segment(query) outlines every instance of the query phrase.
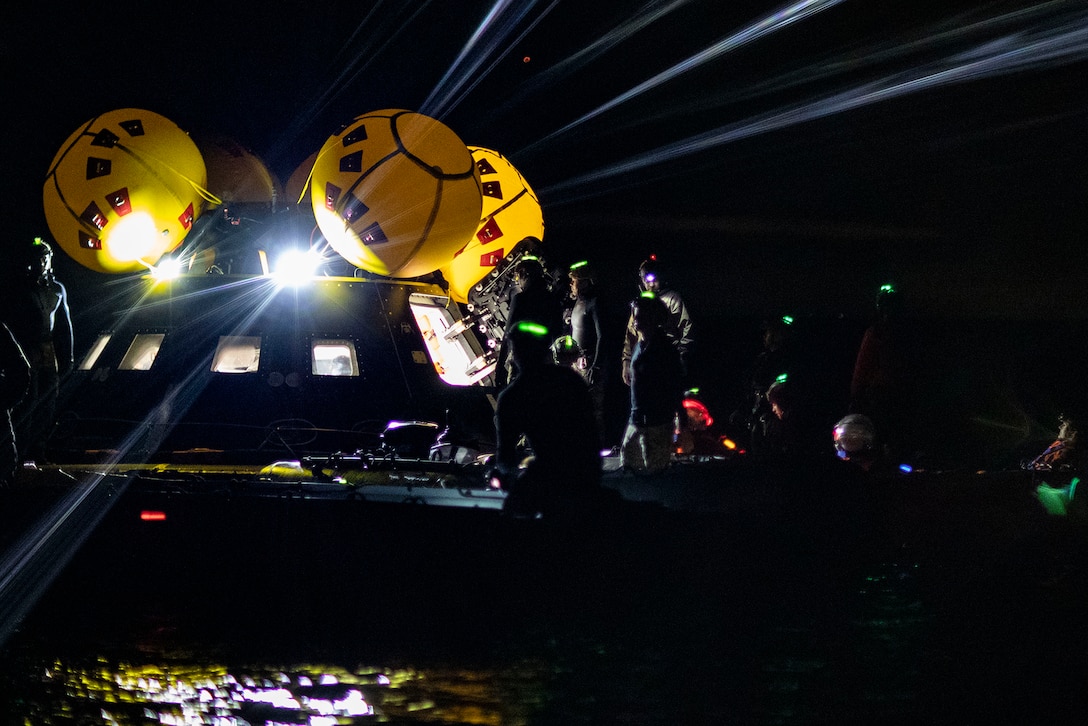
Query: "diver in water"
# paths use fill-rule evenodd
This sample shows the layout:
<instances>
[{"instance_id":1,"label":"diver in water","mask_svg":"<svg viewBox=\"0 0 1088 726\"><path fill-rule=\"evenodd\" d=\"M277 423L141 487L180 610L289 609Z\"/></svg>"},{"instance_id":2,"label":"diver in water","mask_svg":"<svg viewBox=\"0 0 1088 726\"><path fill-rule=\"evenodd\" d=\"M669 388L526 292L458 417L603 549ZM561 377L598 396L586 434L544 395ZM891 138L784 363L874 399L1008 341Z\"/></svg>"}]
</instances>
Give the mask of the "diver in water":
<instances>
[{"instance_id":1,"label":"diver in water","mask_svg":"<svg viewBox=\"0 0 1088 726\"><path fill-rule=\"evenodd\" d=\"M876 444L876 434L873 422L864 414L849 414L839 420L833 428L833 438L834 448L837 458L866 473L886 473L887 466L881 451Z\"/></svg>"},{"instance_id":2,"label":"diver in water","mask_svg":"<svg viewBox=\"0 0 1088 726\"><path fill-rule=\"evenodd\" d=\"M497 444L494 476L508 493L503 510L518 516L549 515L583 503L599 489L601 473L598 442L589 392L583 380L572 368L554 364L551 360L552 333L544 327L531 321L520 321L506 335L515 371L512 380L498 396L495 414ZM519 442L524 436L532 455L525 460Z\"/></svg>"},{"instance_id":3,"label":"diver in water","mask_svg":"<svg viewBox=\"0 0 1088 726\"><path fill-rule=\"evenodd\" d=\"M13 412L13 416L19 453L23 459L43 456L45 442L55 421L57 396L61 377L73 367L73 332L66 287L55 278L52 263L53 250L49 244L37 237L24 251L22 274L10 292L12 298L3 311L4 321L18 342L30 365L30 381L27 394Z\"/></svg>"}]
</instances>

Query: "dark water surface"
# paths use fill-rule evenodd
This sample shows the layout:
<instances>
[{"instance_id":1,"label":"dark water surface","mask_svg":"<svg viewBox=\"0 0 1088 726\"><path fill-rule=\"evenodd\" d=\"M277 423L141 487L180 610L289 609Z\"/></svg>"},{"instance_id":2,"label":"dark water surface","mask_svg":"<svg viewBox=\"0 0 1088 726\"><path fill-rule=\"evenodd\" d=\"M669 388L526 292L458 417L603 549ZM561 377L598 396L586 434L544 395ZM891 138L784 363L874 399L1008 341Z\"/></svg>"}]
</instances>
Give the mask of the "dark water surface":
<instances>
[{"instance_id":1,"label":"dark water surface","mask_svg":"<svg viewBox=\"0 0 1088 726\"><path fill-rule=\"evenodd\" d=\"M889 527L826 526L785 512L744 516L667 514L651 506L627 507L597 521L554 524L503 519L490 512L225 499L213 503L173 502L166 522L138 522L147 502L126 494L5 645L0 673L0 724L343 724L380 722L447 724L551 724L1082 723L1088 682L1084 532L1072 521L985 503L920 514L910 523Z\"/></svg>"}]
</instances>

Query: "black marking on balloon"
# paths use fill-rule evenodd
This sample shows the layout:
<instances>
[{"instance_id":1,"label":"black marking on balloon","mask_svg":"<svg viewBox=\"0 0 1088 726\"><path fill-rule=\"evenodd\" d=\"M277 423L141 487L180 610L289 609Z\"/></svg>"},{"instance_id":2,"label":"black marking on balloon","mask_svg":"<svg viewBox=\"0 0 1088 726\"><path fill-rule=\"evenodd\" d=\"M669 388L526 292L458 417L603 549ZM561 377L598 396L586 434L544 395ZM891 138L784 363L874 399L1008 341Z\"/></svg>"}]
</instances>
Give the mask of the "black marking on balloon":
<instances>
[{"instance_id":1,"label":"black marking on balloon","mask_svg":"<svg viewBox=\"0 0 1088 726\"><path fill-rule=\"evenodd\" d=\"M137 119L132 119L126 121L120 122L119 126L127 132L132 137L146 135L141 121Z\"/></svg>"},{"instance_id":2,"label":"black marking on balloon","mask_svg":"<svg viewBox=\"0 0 1088 726\"><path fill-rule=\"evenodd\" d=\"M110 174L112 170L112 160L90 156L87 160L86 175L86 179L90 180L106 176Z\"/></svg>"},{"instance_id":3,"label":"black marking on balloon","mask_svg":"<svg viewBox=\"0 0 1088 726\"><path fill-rule=\"evenodd\" d=\"M108 129L102 129L95 134L91 142L91 146L99 146L107 148L113 148L119 140L118 136Z\"/></svg>"},{"instance_id":4,"label":"black marking on balloon","mask_svg":"<svg viewBox=\"0 0 1088 726\"><path fill-rule=\"evenodd\" d=\"M362 201L353 195L349 195L347 200L341 213L342 218L351 225L355 220L360 219L370 210Z\"/></svg>"},{"instance_id":5,"label":"black marking on balloon","mask_svg":"<svg viewBox=\"0 0 1088 726\"><path fill-rule=\"evenodd\" d=\"M366 140L368 137L365 124L361 124L356 128L354 129L344 137L342 143L345 148L355 144Z\"/></svg>"},{"instance_id":6,"label":"black marking on balloon","mask_svg":"<svg viewBox=\"0 0 1088 726\"><path fill-rule=\"evenodd\" d=\"M380 225L375 221L360 233L360 239L366 246L374 246L388 243L388 240Z\"/></svg>"},{"instance_id":7,"label":"black marking on balloon","mask_svg":"<svg viewBox=\"0 0 1088 726\"><path fill-rule=\"evenodd\" d=\"M362 159L363 155L362 151L358 151L340 158L339 170L343 173L359 173L362 169Z\"/></svg>"}]
</instances>

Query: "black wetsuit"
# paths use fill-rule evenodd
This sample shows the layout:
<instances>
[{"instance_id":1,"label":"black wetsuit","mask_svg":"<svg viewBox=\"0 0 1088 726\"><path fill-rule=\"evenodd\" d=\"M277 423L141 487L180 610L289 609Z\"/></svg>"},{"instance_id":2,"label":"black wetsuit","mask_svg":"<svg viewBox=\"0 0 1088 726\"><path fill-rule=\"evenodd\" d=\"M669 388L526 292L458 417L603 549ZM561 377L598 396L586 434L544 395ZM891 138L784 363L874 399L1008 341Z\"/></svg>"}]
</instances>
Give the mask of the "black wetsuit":
<instances>
[{"instance_id":1,"label":"black wetsuit","mask_svg":"<svg viewBox=\"0 0 1088 726\"><path fill-rule=\"evenodd\" d=\"M582 496L595 490L600 482L599 446L588 389L580 376L571 369L551 364L536 364L518 373L498 397L495 418L497 441L496 464L509 493L508 504L514 510L547 512L573 503ZM519 470L521 455L517 444L523 435L528 441L533 458L525 469Z\"/></svg>"},{"instance_id":2,"label":"black wetsuit","mask_svg":"<svg viewBox=\"0 0 1088 726\"><path fill-rule=\"evenodd\" d=\"M23 281L10 290L11 299L3 311L3 320L19 344L30 366L30 382L27 395L12 413L20 452L23 457L40 455L44 441L54 423L60 376L71 369L73 361L73 334L66 289L63 284L48 275L37 279Z\"/></svg>"},{"instance_id":3,"label":"black wetsuit","mask_svg":"<svg viewBox=\"0 0 1088 726\"><path fill-rule=\"evenodd\" d=\"M531 321L546 328L551 339L559 338L563 333L563 310L560 301L546 286L544 282L540 281L518 292L512 296L504 329L508 334L518 322ZM508 342L505 335L499 351L496 374L498 386L505 385L512 375Z\"/></svg>"}]
</instances>

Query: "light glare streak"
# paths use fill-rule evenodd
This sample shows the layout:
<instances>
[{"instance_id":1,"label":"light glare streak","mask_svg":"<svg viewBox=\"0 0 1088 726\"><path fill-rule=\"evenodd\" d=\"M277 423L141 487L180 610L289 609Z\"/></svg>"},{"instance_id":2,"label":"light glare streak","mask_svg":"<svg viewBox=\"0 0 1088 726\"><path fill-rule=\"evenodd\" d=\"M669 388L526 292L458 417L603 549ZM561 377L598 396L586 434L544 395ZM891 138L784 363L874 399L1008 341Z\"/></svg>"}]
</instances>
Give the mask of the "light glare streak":
<instances>
[{"instance_id":1,"label":"light glare streak","mask_svg":"<svg viewBox=\"0 0 1088 726\"><path fill-rule=\"evenodd\" d=\"M815 62L804 68L767 79L747 88L713 96L703 93L695 101L688 103L674 102L662 107L661 112L627 125L633 126L652 121L660 122L670 118L685 118L694 113L720 108L732 103L754 99L774 93L780 93L848 73L856 75L863 70L910 57L937 52L940 47L959 42L967 42L972 37L994 32L1007 32L1010 27L1045 18L1069 4L1062 0L1047 3L980 20L972 20L962 15L945 20L934 31L902 41L891 47L884 45L871 45L864 49L828 57ZM1055 26L1063 23L1055 17ZM1075 17L1070 22L1079 22Z\"/></svg>"},{"instance_id":2,"label":"light glare streak","mask_svg":"<svg viewBox=\"0 0 1088 726\"><path fill-rule=\"evenodd\" d=\"M21 621L127 488L135 474L129 474L120 485L104 482L107 475L134 452L148 455L156 451L203 389L205 368L202 361L190 371L182 381L169 387L162 399L128 435L115 453L101 467L101 471L74 483L72 487L0 561L0 648ZM246 330L276 295L277 286L265 284L258 288L264 293L250 298L255 304L248 313L244 311L235 333Z\"/></svg>"},{"instance_id":3,"label":"light glare streak","mask_svg":"<svg viewBox=\"0 0 1088 726\"><path fill-rule=\"evenodd\" d=\"M19 542L13 544L0 564L0 647L4 644L49 585L61 571L117 500L129 482L127 478L120 488L102 483L104 476L96 473L78 482L38 521L37 526L27 531Z\"/></svg>"},{"instance_id":4,"label":"light glare streak","mask_svg":"<svg viewBox=\"0 0 1088 726\"><path fill-rule=\"evenodd\" d=\"M538 0L497 0L453 63L428 97L420 106L420 113L439 119L462 99L494 68L494 62L484 73L479 70L485 62L531 11ZM554 0L513 43L522 38L558 4L558 0ZM471 84L454 102L450 99L471 80Z\"/></svg>"},{"instance_id":5,"label":"light glare streak","mask_svg":"<svg viewBox=\"0 0 1088 726\"><path fill-rule=\"evenodd\" d=\"M631 18L572 55L560 61L537 75L532 88L526 87L495 108L492 115L501 115L523 106L527 97L535 90L548 86L553 86L589 63L604 55L624 41L629 39L658 20L688 4L692 0L674 0L660 7L661 2L652 2L639 11Z\"/></svg>"},{"instance_id":6,"label":"light glare streak","mask_svg":"<svg viewBox=\"0 0 1088 726\"><path fill-rule=\"evenodd\" d=\"M379 44L369 43L357 48L352 61L319 93L310 101L303 105L303 109L292 121L285 130L280 143L269 154L270 158L277 158L289 144L301 134L303 129L319 116L333 101L352 88L352 84L381 53L398 41L399 37L430 4L433 0L422 0L415 8L411 15L394 29L389 29L390 25L397 21L396 12L389 13L383 23L367 33L370 37L385 39ZM384 1L379 0L359 23L342 49L341 53L348 49L369 25L372 17L382 15L378 12Z\"/></svg>"},{"instance_id":7,"label":"light glare streak","mask_svg":"<svg viewBox=\"0 0 1088 726\"><path fill-rule=\"evenodd\" d=\"M1074 63L1088 58L1088 23L1080 22L1068 30L1040 32L1031 37L1025 32L1011 35L999 42L990 42L923 68L891 76L822 98L816 101L764 114L660 147L618 164L567 180L542 190L541 196L594 185L603 180L720 146L732 142L926 90L1036 69L1049 65Z\"/></svg>"},{"instance_id":8,"label":"light glare streak","mask_svg":"<svg viewBox=\"0 0 1088 726\"><path fill-rule=\"evenodd\" d=\"M455 99L446 101L441 110L428 115L435 113L447 113L461 103L486 77L521 41L553 8L557 6L560 0L553 0L552 4L512 41L508 44L505 50L497 54L495 59L485 70L474 75L472 83L465 87Z\"/></svg>"},{"instance_id":9,"label":"light glare streak","mask_svg":"<svg viewBox=\"0 0 1088 726\"><path fill-rule=\"evenodd\" d=\"M837 5L844 0L803 0L776 12L733 34L623 93L538 141L535 145L546 142L640 95L726 54L799 21Z\"/></svg>"}]
</instances>

